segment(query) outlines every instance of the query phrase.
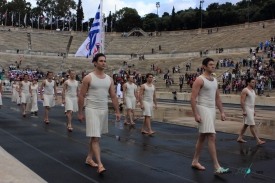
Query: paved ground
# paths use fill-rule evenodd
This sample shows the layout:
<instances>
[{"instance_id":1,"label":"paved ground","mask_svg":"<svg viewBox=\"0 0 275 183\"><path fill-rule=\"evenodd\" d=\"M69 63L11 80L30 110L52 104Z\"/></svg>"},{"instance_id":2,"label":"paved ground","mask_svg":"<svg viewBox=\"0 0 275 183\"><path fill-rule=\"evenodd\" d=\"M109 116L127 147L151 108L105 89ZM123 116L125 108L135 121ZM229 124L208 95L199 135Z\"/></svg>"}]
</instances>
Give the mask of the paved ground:
<instances>
[{"instance_id":1,"label":"paved ground","mask_svg":"<svg viewBox=\"0 0 275 183\"><path fill-rule=\"evenodd\" d=\"M78 122L75 114L73 122L74 130L72 133L66 131L66 120L63 107L56 107L51 110L49 126L43 123L43 112L41 104L39 104L40 111L38 117L32 117L28 114L26 118L21 117L20 106L10 103L10 98L5 98L3 101L4 105L0 111L0 145L8 152L48 182L61 182L72 183L79 182L83 183L88 182L108 182L112 183L117 182L121 183L136 182L148 183L161 182L177 183L188 182L210 183L215 182L247 182L251 183L270 182L275 182L275 141L267 140L267 144L263 147L259 147L255 146L255 142L251 137L247 137L248 143L244 144L237 144L236 139L237 135L225 133L217 133L217 143L218 157L221 165L230 168L231 173L215 176L213 174L213 165L206 147L202 154L201 163L208 169L205 171L198 171L190 168L191 163L197 136L197 129L193 128L157 122L152 123L153 129L158 133L153 137L140 134L141 122L139 119L134 128L122 125L122 119L120 123L114 122L114 116L109 114L109 133L102 136L100 141L102 149L102 160L107 171L101 176L97 174L95 169L84 164L88 147L88 139L85 135L85 125ZM248 166L252 172L245 176Z\"/></svg>"}]
</instances>

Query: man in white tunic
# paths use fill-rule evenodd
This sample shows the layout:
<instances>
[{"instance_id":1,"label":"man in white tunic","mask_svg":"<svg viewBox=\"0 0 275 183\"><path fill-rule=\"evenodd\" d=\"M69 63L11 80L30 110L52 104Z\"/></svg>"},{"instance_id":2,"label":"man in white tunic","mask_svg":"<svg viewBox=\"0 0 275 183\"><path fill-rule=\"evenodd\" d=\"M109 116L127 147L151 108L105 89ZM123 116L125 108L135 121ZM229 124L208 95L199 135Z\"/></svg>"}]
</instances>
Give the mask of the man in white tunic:
<instances>
[{"instance_id":1,"label":"man in white tunic","mask_svg":"<svg viewBox=\"0 0 275 183\"><path fill-rule=\"evenodd\" d=\"M67 126L67 130L70 132L73 130L71 122L73 113L78 111L78 103L77 99L78 93L78 81L75 80L75 72L72 70L70 70L68 80L66 80L63 86L62 97L62 103L65 104L65 108L66 114L68 118Z\"/></svg>"},{"instance_id":2,"label":"man in white tunic","mask_svg":"<svg viewBox=\"0 0 275 183\"><path fill-rule=\"evenodd\" d=\"M56 84L54 80L53 79L53 74L52 72L48 72L47 75L47 79L44 80L41 85L40 90L40 96L42 101L43 99L43 105L45 108L45 117L44 122L47 124L49 124L49 112L50 108L55 106L55 100L57 100L57 95ZM43 95L42 91L44 87L44 93ZM54 98L53 92L54 91L55 96Z\"/></svg>"},{"instance_id":3,"label":"man in white tunic","mask_svg":"<svg viewBox=\"0 0 275 183\"><path fill-rule=\"evenodd\" d=\"M89 150L87 158L85 163L94 167L98 167L97 173L101 173L106 170L103 166L100 156L100 152L99 139L101 136L101 134L108 133L108 94L110 95L112 102L116 112L116 120L120 122L120 114L117 97L115 92L113 79L109 76L104 73L104 70L106 66L106 58L104 54L99 53L94 57L93 62L95 67L95 71L87 75L83 80L79 97L79 109L78 118L80 122L84 122L84 118L82 110L84 105L84 98L86 97L85 117L86 119L86 136L90 137ZM97 162L97 165L92 159L92 154L94 154Z\"/></svg>"},{"instance_id":4,"label":"man in white tunic","mask_svg":"<svg viewBox=\"0 0 275 183\"><path fill-rule=\"evenodd\" d=\"M217 81L212 75L215 69L215 64L213 59L209 58L205 58L202 63L204 71L202 75L197 78L193 85L191 97L190 101L195 120L198 124L199 132L199 137L196 146L196 148L191 167L200 170L206 170L199 162L199 158L203 148L205 139L208 139L208 148L209 152L214 164L214 173L217 174L227 173L229 169L227 168L223 168L219 165L217 157L215 141L216 137L215 127L216 111L215 105L217 106L221 114L222 122L226 119L223 109L217 85ZM195 102L197 98L197 103Z\"/></svg>"},{"instance_id":5,"label":"man in white tunic","mask_svg":"<svg viewBox=\"0 0 275 183\"><path fill-rule=\"evenodd\" d=\"M124 124L128 125L129 124L133 125L135 124L132 118L131 112L133 115L134 119L136 119L134 111L135 109L135 107L138 102L137 86L133 83L134 79L133 75L128 75L128 82L123 85L123 104L126 105L127 111L127 115L126 113ZM130 119L130 123L128 122L127 121L128 117Z\"/></svg>"},{"instance_id":6,"label":"man in white tunic","mask_svg":"<svg viewBox=\"0 0 275 183\"><path fill-rule=\"evenodd\" d=\"M21 97L22 109L22 113L23 117L26 117L26 107L28 103L31 103L32 92L31 91L31 84L28 80L28 74L24 74L23 79L24 80L20 82L19 87L19 97Z\"/></svg>"},{"instance_id":7,"label":"man in white tunic","mask_svg":"<svg viewBox=\"0 0 275 183\"><path fill-rule=\"evenodd\" d=\"M256 139L257 143L257 145L260 145L265 144L265 141L260 140L255 131L255 125L254 116L256 115L255 110L255 92L253 88L255 87L255 82L254 78L249 78L246 80L247 86L246 88L242 90L241 95L241 99L240 101L243 113L243 120L244 124L242 128L238 138L237 141L241 143L245 143L246 142L242 137L246 130L248 126L250 126L250 130L252 134Z\"/></svg>"},{"instance_id":8,"label":"man in white tunic","mask_svg":"<svg viewBox=\"0 0 275 183\"><path fill-rule=\"evenodd\" d=\"M146 74L146 78L147 82L141 86L139 95L140 103L140 107L143 111L144 120L143 123L141 131L142 134L147 134L151 135L155 133L152 129L151 126L151 117L153 117L153 104L155 104L155 109L157 109L156 95L155 90L156 92L155 86L152 84L153 76L151 73L147 73L149 74ZM146 125L148 129L148 133L145 129Z\"/></svg>"}]
</instances>

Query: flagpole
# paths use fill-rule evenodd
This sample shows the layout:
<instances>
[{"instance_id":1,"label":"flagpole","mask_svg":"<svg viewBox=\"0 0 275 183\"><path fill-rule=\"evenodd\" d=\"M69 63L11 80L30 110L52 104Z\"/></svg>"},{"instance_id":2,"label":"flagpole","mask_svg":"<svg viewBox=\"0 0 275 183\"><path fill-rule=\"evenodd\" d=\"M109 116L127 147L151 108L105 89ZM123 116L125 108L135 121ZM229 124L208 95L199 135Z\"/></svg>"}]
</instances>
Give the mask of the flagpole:
<instances>
[{"instance_id":1,"label":"flagpole","mask_svg":"<svg viewBox=\"0 0 275 183\"><path fill-rule=\"evenodd\" d=\"M51 32L52 30L52 13L51 16L51 21L50 19L51 27Z\"/></svg>"},{"instance_id":2,"label":"flagpole","mask_svg":"<svg viewBox=\"0 0 275 183\"><path fill-rule=\"evenodd\" d=\"M13 26L13 11L12 13L12 28Z\"/></svg>"},{"instance_id":3,"label":"flagpole","mask_svg":"<svg viewBox=\"0 0 275 183\"><path fill-rule=\"evenodd\" d=\"M102 27L105 26L103 21L105 20L102 18L103 13L102 9L103 11L103 0L101 0L100 3L100 20L101 18L100 23L100 27L101 31L100 31L102 35L104 36L100 35L101 39L101 53L105 54L104 53L104 42L105 32L104 32L105 30L106 29Z\"/></svg>"},{"instance_id":4,"label":"flagpole","mask_svg":"<svg viewBox=\"0 0 275 183\"><path fill-rule=\"evenodd\" d=\"M33 29L33 13L32 15L32 31Z\"/></svg>"},{"instance_id":5,"label":"flagpole","mask_svg":"<svg viewBox=\"0 0 275 183\"><path fill-rule=\"evenodd\" d=\"M40 15L38 15L38 33L39 31L39 23Z\"/></svg>"},{"instance_id":6,"label":"flagpole","mask_svg":"<svg viewBox=\"0 0 275 183\"><path fill-rule=\"evenodd\" d=\"M5 27L6 25L8 13L8 10L6 10L5 23Z\"/></svg>"},{"instance_id":7,"label":"flagpole","mask_svg":"<svg viewBox=\"0 0 275 183\"><path fill-rule=\"evenodd\" d=\"M19 28L20 26L20 11L19 13Z\"/></svg>"}]
</instances>

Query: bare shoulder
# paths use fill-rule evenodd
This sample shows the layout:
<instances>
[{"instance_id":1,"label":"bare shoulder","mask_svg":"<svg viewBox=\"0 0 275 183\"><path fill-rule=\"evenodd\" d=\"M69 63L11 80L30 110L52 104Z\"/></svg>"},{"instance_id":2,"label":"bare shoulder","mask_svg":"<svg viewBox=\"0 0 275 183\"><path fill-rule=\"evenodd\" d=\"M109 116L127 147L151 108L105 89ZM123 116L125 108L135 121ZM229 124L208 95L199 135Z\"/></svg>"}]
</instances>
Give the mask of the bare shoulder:
<instances>
[{"instance_id":1,"label":"bare shoulder","mask_svg":"<svg viewBox=\"0 0 275 183\"><path fill-rule=\"evenodd\" d=\"M91 74L89 74L85 76L82 82L84 85L84 83L87 84L91 82L92 80L91 76L89 75Z\"/></svg>"},{"instance_id":2,"label":"bare shoulder","mask_svg":"<svg viewBox=\"0 0 275 183\"><path fill-rule=\"evenodd\" d=\"M194 84L199 85L203 85L204 83L203 79L201 77L197 77L194 83Z\"/></svg>"},{"instance_id":3,"label":"bare shoulder","mask_svg":"<svg viewBox=\"0 0 275 183\"><path fill-rule=\"evenodd\" d=\"M243 95L247 95L247 91L248 93L247 88L244 88L241 93Z\"/></svg>"}]
</instances>

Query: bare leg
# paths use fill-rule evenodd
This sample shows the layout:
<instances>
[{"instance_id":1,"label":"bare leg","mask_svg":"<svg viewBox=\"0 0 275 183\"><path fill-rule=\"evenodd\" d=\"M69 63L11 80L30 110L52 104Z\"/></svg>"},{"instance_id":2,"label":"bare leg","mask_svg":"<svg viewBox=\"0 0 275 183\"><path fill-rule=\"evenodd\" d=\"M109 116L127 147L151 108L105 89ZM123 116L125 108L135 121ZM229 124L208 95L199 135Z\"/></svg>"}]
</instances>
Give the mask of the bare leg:
<instances>
[{"instance_id":1,"label":"bare leg","mask_svg":"<svg viewBox=\"0 0 275 183\"><path fill-rule=\"evenodd\" d=\"M146 124L145 119L146 121L146 117L144 117L144 118L141 131L143 133L147 134L149 133L145 130Z\"/></svg>"},{"instance_id":2,"label":"bare leg","mask_svg":"<svg viewBox=\"0 0 275 183\"><path fill-rule=\"evenodd\" d=\"M152 131L151 127L151 123L150 118L152 117L148 116L145 116L145 123L148 128L148 130L149 134L153 134L156 132Z\"/></svg>"},{"instance_id":3,"label":"bare leg","mask_svg":"<svg viewBox=\"0 0 275 183\"><path fill-rule=\"evenodd\" d=\"M131 124L127 121L129 117L129 110L131 109L127 109L127 111L125 117L124 124L126 125Z\"/></svg>"},{"instance_id":4,"label":"bare leg","mask_svg":"<svg viewBox=\"0 0 275 183\"><path fill-rule=\"evenodd\" d=\"M240 132L239 136L237 140L239 142L245 143L246 142L245 139L244 141L242 137L246 130L248 126L249 125L244 124Z\"/></svg>"},{"instance_id":5,"label":"bare leg","mask_svg":"<svg viewBox=\"0 0 275 183\"><path fill-rule=\"evenodd\" d=\"M199 158L203 148L205 139L206 139L206 134L200 133L199 134L198 140L196 144L195 153L193 158L192 165L195 165L199 163Z\"/></svg>"},{"instance_id":6,"label":"bare leg","mask_svg":"<svg viewBox=\"0 0 275 183\"><path fill-rule=\"evenodd\" d=\"M131 111L133 115L134 120L138 119L137 118L135 115L135 113L134 109L131 109Z\"/></svg>"},{"instance_id":7,"label":"bare leg","mask_svg":"<svg viewBox=\"0 0 275 183\"><path fill-rule=\"evenodd\" d=\"M68 119L67 128L71 128L72 130L72 126L71 122L72 118L72 114L73 114L71 110L69 110L66 112Z\"/></svg>"},{"instance_id":8,"label":"bare leg","mask_svg":"<svg viewBox=\"0 0 275 183\"><path fill-rule=\"evenodd\" d=\"M215 170L219 169L220 167L220 166L217 159L216 147L215 142L216 138L216 134L209 134L207 135L208 141L208 148L211 158L212 158Z\"/></svg>"},{"instance_id":9,"label":"bare leg","mask_svg":"<svg viewBox=\"0 0 275 183\"><path fill-rule=\"evenodd\" d=\"M90 138L89 143L89 147L87 159L92 159L93 152L92 143L92 138Z\"/></svg>"},{"instance_id":10,"label":"bare leg","mask_svg":"<svg viewBox=\"0 0 275 183\"><path fill-rule=\"evenodd\" d=\"M46 120L50 119L48 118L49 116L49 109L51 109L47 106L46 105L45 112L45 120Z\"/></svg>"},{"instance_id":11,"label":"bare leg","mask_svg":"<svg viewBox=\"0 0 275 183\"><path fill-rule=\"evenodd\" d=\"M130 122L132 125L136 123L133 122L132 115L132 109L130 109L126 112L128 112L128 117L130 118Z\"/></svg>"},{"instance_id":12,"label":"bare leg","mask_svg":"<svg viewBox=\"0 0 275 183\"><path fill-rule=\"evenodd\" d=\"M255 125L251 125L250 128L250 130L252 134L256 139L257 143L257 145L260 145L265 143L265 141L261 141L256 134L255 129Z\"/></svg>"},{"instance_id":13,"label":"bare leg","mask_svg":"<svg viewBox=\"0 0 275 183\"><path fill-rule=\"evenodd\" d=\"M92 146L92 152L93 152L96 159L97 163L99 167L103 166L103 164L101 162L100 153L99 138L97 137L92 137L90 145Z\"/></svg>"},{"instance_id":14,"label":"bare leg","mask_svg":"<svg viewBox=\"0 0 275 183\"><path fill-rule=\"evenodd\" d=\"M26 103L22 103L22 115L25 115L26 113Z\"/></svg>"}]
</instances>

